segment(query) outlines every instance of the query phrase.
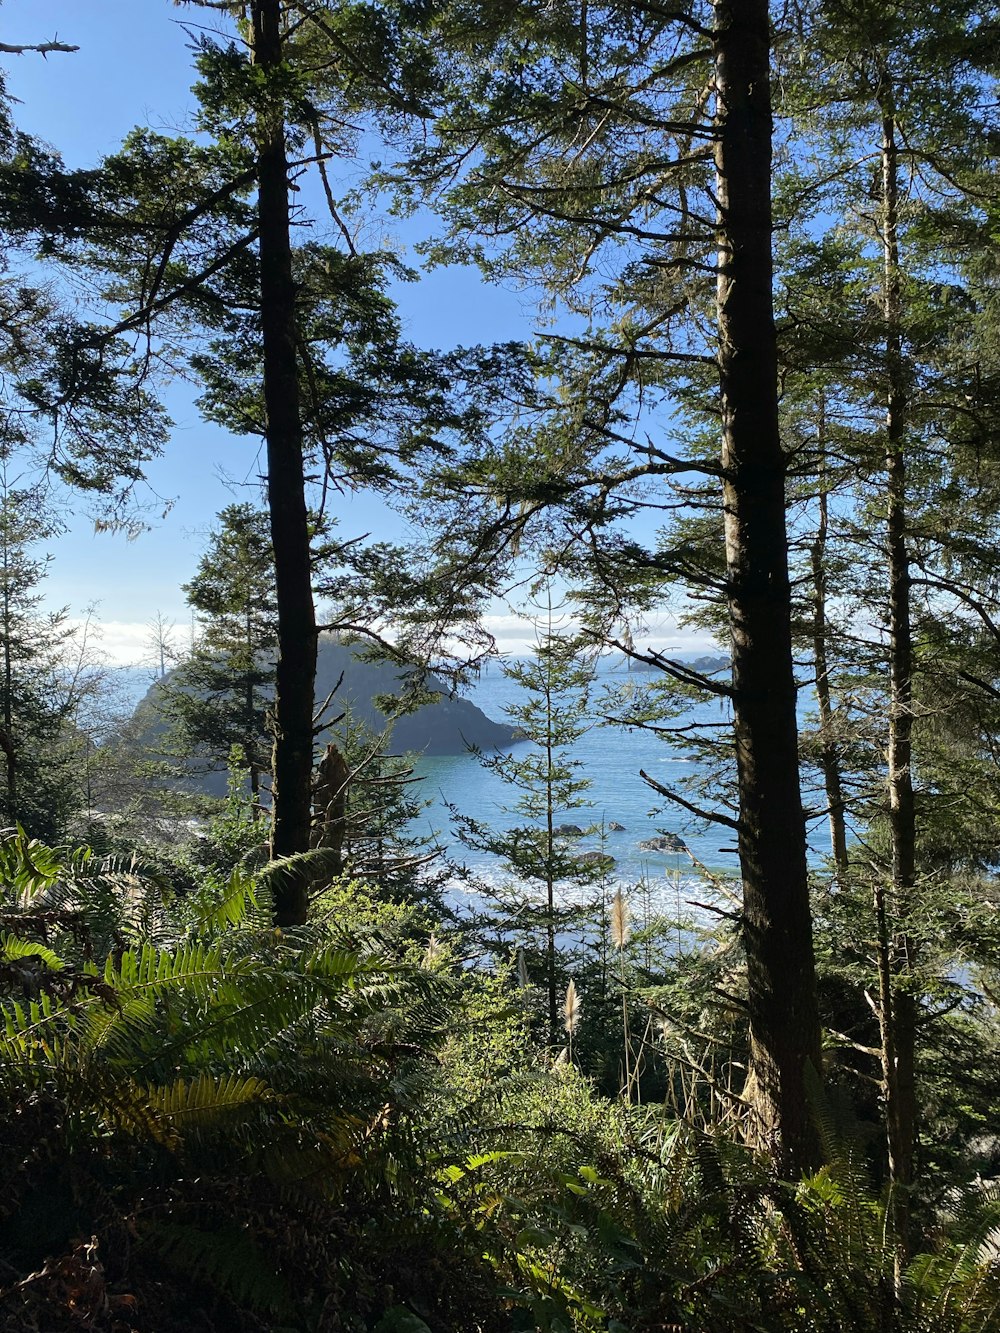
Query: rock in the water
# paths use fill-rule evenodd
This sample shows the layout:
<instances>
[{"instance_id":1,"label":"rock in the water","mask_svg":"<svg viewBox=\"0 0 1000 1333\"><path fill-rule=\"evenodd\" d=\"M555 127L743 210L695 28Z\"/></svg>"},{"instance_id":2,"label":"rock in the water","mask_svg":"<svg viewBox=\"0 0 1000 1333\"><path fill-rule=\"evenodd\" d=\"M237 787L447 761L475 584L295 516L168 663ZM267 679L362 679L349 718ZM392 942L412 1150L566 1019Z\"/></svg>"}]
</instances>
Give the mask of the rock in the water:
<instances>
[{"instance_id":1,"label":"rock in the water","mask_svg":"<svg viewBox=\"0 0 1000 1333\"><path fill-rule=\"evenodd\" d=\"M619 832L626 831L626 827L622 824L616 821L611 821L607 826L610 832Z\"/></svg>"},{"instance_id":2,"label":"rock in the water","mask_svg":"<svg viewBox=\"0 0 1000 1333\"><path fill-rule=\"evenodd\" d=\"M553 832L555 836L566 837L578 837L583 835L583 829L578 825L566 823L554 827Z\"/></svg>"},{"instance_id":3,"label":"rock in the water","mask_svg":"<svg viewBox=\"0 0 1000 1333\"><path fill-rule=\"evenodd\" d=\"M687 851L686 845L678 835L671 833L667 833L640 842L639 847L641 851L668 853L682 853Z\"/></svg>"},{"instance_id":4,"label":"rock in the water","mask_svg":"<svg viewBox=\"0 0 1000 1333\"><path fill-rule=\"evenodd\" d=\"M581 853L575 858L578 862L587 865L605 865L612 868L616 863L615 858L606 853L594 850Z\"/></svg>"}]
</instances>

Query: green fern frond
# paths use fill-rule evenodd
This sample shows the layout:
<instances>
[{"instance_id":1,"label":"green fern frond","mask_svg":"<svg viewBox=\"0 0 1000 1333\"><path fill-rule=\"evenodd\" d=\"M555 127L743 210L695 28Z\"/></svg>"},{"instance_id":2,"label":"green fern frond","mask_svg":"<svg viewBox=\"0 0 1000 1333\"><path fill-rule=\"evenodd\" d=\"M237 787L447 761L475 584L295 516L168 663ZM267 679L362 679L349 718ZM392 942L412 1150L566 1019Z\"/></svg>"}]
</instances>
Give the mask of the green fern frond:
<instances>
[{"instance_id":1,"label":"green fern frond","mask_svg":"<svg viewBox=\"0 0 1000 1333\"><path fill-rule=\"evenodd\" d=\"M260 907L253 880L241 867L237 866L232 869L222 896L209 904L196 918L193 924L195 930L199 933L244 925Z\"/></svg>"},{"instance_id":2,"label":"green fern frond","mask_svg":"<svg viewBox=\"0 0 1000 1333\"><path fill-rule=\"evenodd\" d=\"M274 1100L275 1095L263 1080L257 1077L232 1074L216 1078L204 1073L190 1079L181 1078L166 1087L147 1086L143 1091L143 1096L152 1110L180 1127L216 1127L235 1111Z\"/></svg>"},{"instance_id":3,"label":"green fern frond","mask_svg":"<svg viewBox=\"0 0 1000 1333\"><path fill-rule=\"evenodd\" d=\"M331 882L341 873L342 857L339 850L328 848L316 848L270 862L256 877L258 887L270 896L279 888L284 888L303 881L310 886Z\"/></svg>"},{"instance_id":4,"label":"green fern frond","mask_svg":"<svg viewBox=\"0 0 1000 1333\"><path fill-rule=\"evenodd\" d=\"M961 1312L975 1318L987 1310L994 1316L1000 1308L1000 1275L996 1263L996 1237L1000 1232L1000 1199L995 1188L981 1187L968 1188L953 1198L946 1242L935 1253L917 1255L902 1275L902 1289L908 1307L930 1327L937 1326Z\"/></svg>"},{"instance_id":5,"label":"green fern frond","mask_svg":"<svg viewBox=\"0 0 1000 1333\"><path fill-rule=\"evenodd\" d=\"M29 903L39 893L57 881L63 869L63 859L58 851L28 837L21 825L0 835L0 898L24 904Z\"/></svg>"},{"instance_id":6,"label":"green fern frond","mask_svg":"<svg viewBox=\"0 0 1000 1333\"><path fill-rule=\"evenodd\" d=\"M59 1026L65 1026L70 1020L65 1003L43 990L34 998L26 1001L10 998L0 1003L0 1013L2 1017L3 1035L0 1039L0 1069L4 1065L16 1065L40 1052L44 1054L54 1039Z\"/></svg>"},{"instance_id":7,"label":"green fern frond","mask_svg":"<svg viewBox=\"0 0 1000 1333\"><path fill-rule=\"evenodd\" d=\"M66 966L65 962L53 950L38 942L26 940L5 932L0 932L0 960L13 961L29 958L36 958L46 966L50 971L57 972L63 971Z\"/></svg>"},{"instance_id":8,"label":"green fern frond","mask_svg":"<svg viewBox=\"0 0 1000 1333\"><path fill-rule=\"evenodd\" d=\"M121 1131L134 1140L156 1143L173 1152L179 1151L187 1141L216 1141L220 1132L247 1142L250 1125L248 1114L255 1108L275 1100L272 1090L260 1079L228 1075L217 1077L201 1074L189 1079L181 1078L165 1086L141 1085L126 1079L105 1083L100 1097L101 1117L110 1129Z\"/></svg>"},{"instance_id":9,"label":"green fern frond","mask_svg":"<svg viewBox=\"0 0 1000 1333\"><path fill-rule=\"evenodd\" d=\"M161 950L144 943L139 949L124 951L118 961L109 957L104 970L105 983L119 990L133 992L144 988L159 992L173 986L208 995L213 984L217 982L223 966L220 949L196 943L184 944L173 950Z\"/></svg>"},{"instance_id":10,"label":"green fern frond","mask_svg":"<svg viewBox=\"0 0 1000 1333\"><path fill-rule=\"evenodd\" d=\"M85 1014L82 1045L91 1053L104 1051L111 1056L127 1056L133 1045L128 1034L139 1034L149 1029L155 1016L156 1008L154 997L148 994L116 994L113 1002L91 1005Z\"/></svg>"},{"instance_id":11,"label":"green fern frond","mask_svg":"<svg viewBox=\"0 0 1000 1333\"><path fill-rule=\"evenodd\" d=\"M302 961L304 971L310 975L351 985L361 970L376 974L383 969L376 966L368 959L363 965L359 954L356 950L332 944L305 954Z\"/></svg>"},{"instance_id":12,"label":"green fern frond","mask_svg":"<svg viewBox=\"0 0 1000 1333\"><path fill-rule=\"evenodd\" d=\"M33 923L45 917L45 944L59 946L69 959L104 958L130 941L168 935L165 909L173 890L157 868L135 856L97 857L90 848L66 849L50 847L28 839L20 828L0 839L0 918L12 924L19 918Z\"/></svg>"},{"instance_id":13,"label":"green fern frond","mask_svg":"<svg viewBox=\"0 0 1000 1333\"><path fill-rule=\"evenodd\" d=\"M298 1311L284 1282L246 1232L236 1226L225 1226L210 1231L192 1226L157 1222L145 1224L139 1236L143 1248L153 1249L160 1259L177 1272L204 1282L220 1290L239 1304L261 1312L284 1316L294 1316Z\"/></svg>"}]
</instances>

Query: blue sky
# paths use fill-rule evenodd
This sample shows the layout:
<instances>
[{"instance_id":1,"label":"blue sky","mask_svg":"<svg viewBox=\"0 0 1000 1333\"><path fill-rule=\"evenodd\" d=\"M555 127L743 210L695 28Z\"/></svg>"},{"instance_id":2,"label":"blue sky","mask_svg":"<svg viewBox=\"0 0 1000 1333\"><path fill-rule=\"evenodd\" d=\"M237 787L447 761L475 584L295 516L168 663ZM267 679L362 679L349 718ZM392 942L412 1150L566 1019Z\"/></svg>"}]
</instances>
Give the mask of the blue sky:
<instances>
[{"instance_id":1,"label":"blue sky","mask_svg":"<svg viewBox=\"0 0 1000 1333\"><path fill-rule=\"evenodd\" d=\"M18 126L55 146L69 165L85 167L114 149L133 126L144 123L165 133L185 132L193 109L190 31L221 22L212 12L159 0L3 0L4 42L33 44L55 38L81 47L74 54L4 56L8 90L21 102L13 108ZM96 602L108 657L118 662L142 658L147 623L158 610L183 631L190 619L180 587L191 576L216 513L235 499L249 498L246 489L260 469L253 442L234 438L200 420L190 387L178 382L168 390L167 403L175 424L166 454L148 469L153 492L173 505L151 530L130 542L120 535L95 534L91 519L82 512L71 513L68 532L49 546L53 558L45 591L50 606L68 606L74 616ZM408 335L420 345L438 347L530 336L535 319L528 295L488 286L472 270L438 269L416 284L402 285L397 293ZM385 530L386 516L365 496L346 498L339 507L343 533ZM523 636L498 606L494 628L514 647Z\"/></svg>"}]
</instances>

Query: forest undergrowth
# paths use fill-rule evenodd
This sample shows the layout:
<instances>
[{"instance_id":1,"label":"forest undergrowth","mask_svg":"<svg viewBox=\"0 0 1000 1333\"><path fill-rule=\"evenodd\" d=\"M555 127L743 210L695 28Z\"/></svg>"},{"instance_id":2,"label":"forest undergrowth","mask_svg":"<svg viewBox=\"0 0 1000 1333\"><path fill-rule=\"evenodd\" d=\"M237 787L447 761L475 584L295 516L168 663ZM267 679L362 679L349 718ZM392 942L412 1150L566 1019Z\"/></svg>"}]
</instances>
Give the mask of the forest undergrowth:
<instances>
[{"instance_id":1,"label":"forest undergrowth","mask_svg":"<svg viewBox=\"0 0 1000 1333\"><path fill-rule=\"evenodd\" d=\"M369 882L339 880L317 891L310 925L287 931L270 926L269 881L284 865L253 874L229 866L235 833L222 822L197 846L199 888L177 892L196 867L50 848L15 831L0 844L1 1099L0 1328L172 1333L176 1330L390 1333L526 1330L626 1333L844 1329L987 1333L1000 1320L1000 1190L973 1170L993 1155L987 1051L966 1085L944 1080L943 1063L995 1027L987 1000L953 1009L926 1090L928 1117L950 1140L928 1151L927 1183L913 1207L920 1231L901 1262L881 1151L877 1099L855 1095L866 1074L858 1051L829 1049L826 1088L815 1085L814 1111L824 1146L823 1166L797 1182L779 1179L767 1157L742 1143L738 1071L745 1058L737 942L713 930L682 953L633 937L622 895L609 904L610 956L565 953L558 966L570 976L559 1049L547 1039L545 987L531 984L545 953L489 956L468 921L457 927L411 895L384 896ZM846 1001L850 963L830 950L824 974L827 1007ZM306 854L320 876L324 852Z\"/></svg>"}]
</instances>

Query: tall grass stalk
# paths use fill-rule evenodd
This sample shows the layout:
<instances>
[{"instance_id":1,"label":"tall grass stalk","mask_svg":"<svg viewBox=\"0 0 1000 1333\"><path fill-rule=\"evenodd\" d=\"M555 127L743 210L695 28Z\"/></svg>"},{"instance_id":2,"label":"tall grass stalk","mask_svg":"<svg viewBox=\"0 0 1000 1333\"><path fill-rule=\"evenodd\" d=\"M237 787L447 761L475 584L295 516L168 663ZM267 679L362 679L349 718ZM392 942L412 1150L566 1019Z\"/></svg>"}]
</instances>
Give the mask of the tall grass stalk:
<instances>
[{"instance_id":1,"label":"tall grass stalk","mask_svg":"<svg viewBox=\"0 0 1000 1333\"><path fill-rule=\"evenodd\" d=\"M631 1104L634 1078L625 971L624 950L630 938L631 932L629 907L622 892L619 888L612 899L610 918L610 931L612 942L619 952L619 980L621 988L623 1035L624 1075L623 1095L627 1104Z\"/></svg>"}]
</instances>

